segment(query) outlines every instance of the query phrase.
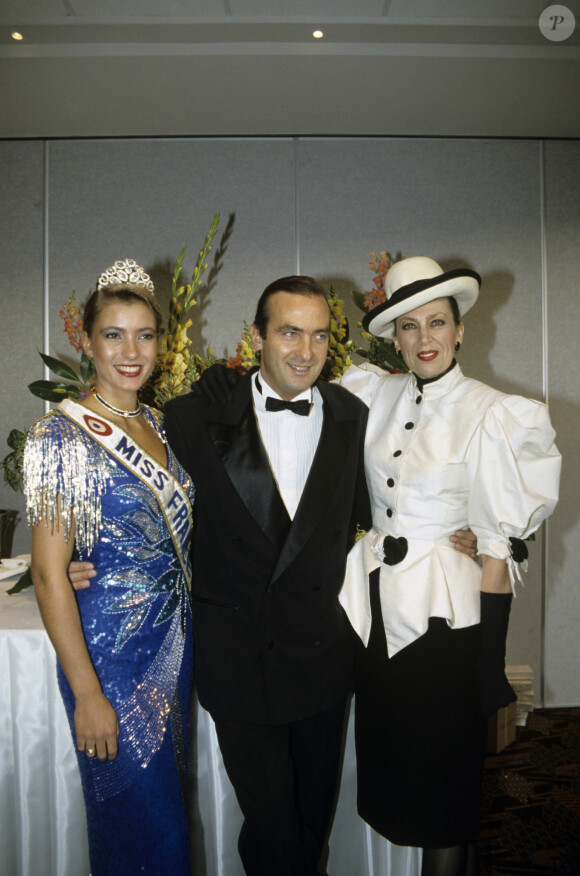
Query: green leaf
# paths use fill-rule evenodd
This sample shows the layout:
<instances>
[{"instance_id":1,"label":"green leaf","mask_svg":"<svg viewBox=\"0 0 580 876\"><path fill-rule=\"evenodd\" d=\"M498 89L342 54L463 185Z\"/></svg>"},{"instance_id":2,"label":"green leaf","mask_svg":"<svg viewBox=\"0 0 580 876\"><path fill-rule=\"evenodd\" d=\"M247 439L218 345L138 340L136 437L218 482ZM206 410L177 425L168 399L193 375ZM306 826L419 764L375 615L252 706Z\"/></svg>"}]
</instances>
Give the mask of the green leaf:
<instances>
[{"instance_id":1,"label":"green leaf","mask_svg":"<svg viewBox=\"0 0 580 876\"><path fill-rule=\"evenodd\" d=\"M26 432L22 432L16 429L12 429L9 434L7 439L7 443L13 450L17 450L21 449L25 441L26 437Z\"/></svg>"},{"instance_id":2,"label":"green leaf","mask_svg":"<svg viewBox=\"0 0 580 876\"><path fill-rule=\"evenodd\" d=\"M177 281L181 273L182 269L182 264L185 256L186 250L186 243L182 249L175 263L174 268L172 282L172 291L175 296Z\"/></svg>"},{"instance_id":3,"label":"green leaf","mask_svg":"<svg viewBox=\"0 0 580 876\"><path fill-rule=\"evenodd\" d=\"M9 434L7 441L8 445L13 448L12 452L6 455L3 460L0 460L0 471L2 471L4 482L16 492L22 491L22 456L27 435L27 431L21 432L13 428Z\"/></svg>"},{"instance_id":4,"label":"green leaf","mask_svg":"<svg viewBox=\"0 0 580 876\"><path fill-rule=\"evenodd\" d=\"M23 488L22 475L21 467L17 467L17 463L14 462L12 471L5 469L4 472L4 479L8 486L15 492L22 492Z\"/></svg>"},{"instance_id":5,"label":"green leaf","mask_svg":"<svg viewBox=\"0 0 580 876\"><path fill-rule=\"evenodd\" d=\"M2 470L4 482L16 492L20 490L22 486L22 475L18 454L14 451L6 456L0 463L0 469Z\"/></svg>"},{"instance_id":6,"label":"green leaf","mask_svg":"<svg viewBox=\"0 0 580 876\"><path fill-rule=\"evenodd\" d=\"M361 357L367 359L369 358L369 350L361 347L353 343L353 349L352 347L353 352L360 356Z\"/></svg>"},{"instance_id":7,"label":"green leaf","mask_svg":"<svg viewBox=\"0 0 580 876\"><path fill-rule=\"evenodd\" d=\"M58 376L77 382L79 381L78 374L68 365L64 362L48 355L41 353L39 353L45 365L54 373Z\"/></svg>"},{"instance_id":8,"label":"green leaf","mask_svg":"<svg viewBox=\"0 0 580 876\"><path fill-rule=\"evenodd\" d=\"M353 301L358 308L362 311L366 313L368 308L365 306L364 299L365 298L364 294L356 290L352 290L350 294Z\"/></svg>"},{"instance_id":9,"label":"green leaf","mask_svg":"<svg viewBox=\"0 0 580 876\"><path fill-rule=\"evenodd\" d=\"M192 302L197 291L201 285L201 279L208 266L206 261L212 249L211 244L218 228L220 217L220 213L214 215L207 234L205 238L203 247L199 254L192 280L190 292L186 297L184 303L184 314L192 307Z\"/></svg>"},{"instance_id":10,"label":"green leaf","mask_svg":"<svg viewBox=\"0 0 580 876\"><path fill-rule=\"evenodd\" d=\"M385 339L381 338L373 338L370 345L368 357L369 361L387 370L396 370L404 372L408 371L406 364L397 354L393 344Z\"/></svg>"},{"instance_id":11,"label":"green leaf","mask_svg":"<svg viewBox=\"0 0 580 876\"><path fill-rule=\"evenodd\" d=\"M85 384L93 378L94 374L94 360L87 356L84 352L81 354L80 367L80 371L81 377Z\"/></svg>"},{"instance_id":12,"label":"green leaf","mask_svg":"<svg viewBox=\"0 0 580 876\"><path fill-rule=\"evenodd\" d=\"M68 397L78 399L82 390L80 386L67 383L60 383L53 381L38 380L28 385L28 388L33 395L44 400L55 402L59 402L63 399Z\"/></svg>"}]
</instances>

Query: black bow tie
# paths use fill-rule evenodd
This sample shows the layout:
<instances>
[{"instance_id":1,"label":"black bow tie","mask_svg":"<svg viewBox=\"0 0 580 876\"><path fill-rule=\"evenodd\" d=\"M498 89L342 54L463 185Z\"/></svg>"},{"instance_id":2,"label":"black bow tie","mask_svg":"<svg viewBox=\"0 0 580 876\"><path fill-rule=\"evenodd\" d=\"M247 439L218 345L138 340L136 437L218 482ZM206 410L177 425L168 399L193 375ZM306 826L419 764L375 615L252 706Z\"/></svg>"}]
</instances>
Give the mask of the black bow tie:
<instances>
[{"instance_id":1,"label":"black bow tie","mask_svg":"<svg viewBox=\"0 0 580 876\"><path fill-rule=\"evenodd\" d=\"M289 410L298 415L303 416L308 416L310 412L311 402L305 399L296 401L287 401L273 397L267 396L265 402L266 410L276 412L283 410Z\"/></svg>"}]
</instances>

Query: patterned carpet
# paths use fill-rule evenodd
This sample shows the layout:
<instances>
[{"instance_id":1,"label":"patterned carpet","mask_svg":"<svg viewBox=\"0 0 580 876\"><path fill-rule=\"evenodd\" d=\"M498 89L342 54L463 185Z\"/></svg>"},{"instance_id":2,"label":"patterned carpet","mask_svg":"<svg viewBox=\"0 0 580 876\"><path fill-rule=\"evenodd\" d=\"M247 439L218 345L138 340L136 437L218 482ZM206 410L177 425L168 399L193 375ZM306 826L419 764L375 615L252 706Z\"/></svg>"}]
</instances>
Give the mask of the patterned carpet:
<instances>
[{"instance_id":1,"label":"patterned carpet","mask_svg":"<svg viewBox=\"0 0 580 876\"><path fill-rule=\"evenodd\" d=\"M517 740L498 755L487 756L482 801L482 827L477 845L482 876L538 876L543 873L558 876L580 876L580 708L537 710L529 714L526 727L517 727Z\"/></svg>"}]
</instances>

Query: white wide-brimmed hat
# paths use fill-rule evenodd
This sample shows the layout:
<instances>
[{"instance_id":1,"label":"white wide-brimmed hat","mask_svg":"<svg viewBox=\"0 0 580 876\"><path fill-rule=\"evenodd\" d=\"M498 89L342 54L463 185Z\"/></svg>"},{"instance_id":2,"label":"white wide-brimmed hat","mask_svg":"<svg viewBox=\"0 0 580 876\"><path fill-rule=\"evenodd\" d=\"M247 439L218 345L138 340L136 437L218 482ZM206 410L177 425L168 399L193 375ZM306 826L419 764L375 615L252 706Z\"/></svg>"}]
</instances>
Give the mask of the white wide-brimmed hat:
<instances>
[{"instance_id":1,"label":"white wide-brimmed hat","mask_svg":"<svg viewBox=\"0 0 580 876\"><path fill-rule=\"evenodd\" d=\"M481 280L480 275L469 269L456 269L444 272L440 265L431 258L418 256L404 259L394 263L386 274L385 289L387 300L366 314L362 321L364 328L376 336L392 340L395 319L433 300L444 297L453 296L457 302L460 315L463 316L473 305L478 297Z\"/></svg>"}]
</instances>

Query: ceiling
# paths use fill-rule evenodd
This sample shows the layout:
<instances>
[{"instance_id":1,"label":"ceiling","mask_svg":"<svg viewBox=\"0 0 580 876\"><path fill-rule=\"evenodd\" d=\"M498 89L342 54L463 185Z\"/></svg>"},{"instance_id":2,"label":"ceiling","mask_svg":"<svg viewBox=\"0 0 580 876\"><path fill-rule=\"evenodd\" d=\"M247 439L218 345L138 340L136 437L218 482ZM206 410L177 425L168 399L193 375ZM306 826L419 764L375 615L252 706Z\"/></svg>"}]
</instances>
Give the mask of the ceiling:
<instances>
[{"instance_id":1,"label":"ceiling","mask_svg":"<svg viewBox=\"0 0 580 876\"><path fill-rule=\"evenodd\" d=\"M568 0L566 9L576 16L577 28L566 40L554 41L543 36L537 23L547 0L270 0L2 0L0 7L0 138L251 135L393 136L580 137L580 0ZM316 27L325 33L321 40L311 36ZM18 43L10 35L15 29L24 36Z\"/></svg>"}]
</instances>

